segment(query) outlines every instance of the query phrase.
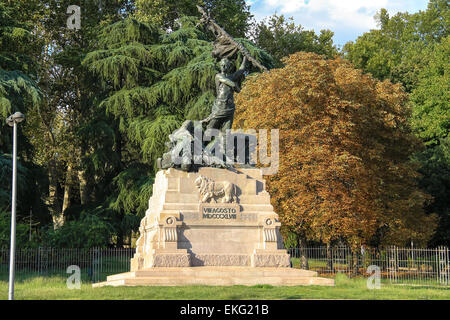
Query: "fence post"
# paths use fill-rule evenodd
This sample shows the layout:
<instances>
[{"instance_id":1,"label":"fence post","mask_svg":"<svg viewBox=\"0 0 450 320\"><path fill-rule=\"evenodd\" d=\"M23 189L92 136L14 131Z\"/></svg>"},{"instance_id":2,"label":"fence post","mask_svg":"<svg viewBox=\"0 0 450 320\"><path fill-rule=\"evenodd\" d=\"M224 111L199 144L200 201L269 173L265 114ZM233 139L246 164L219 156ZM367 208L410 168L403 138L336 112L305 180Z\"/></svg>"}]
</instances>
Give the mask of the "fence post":
<instances>
[{"instance_id":1,"label":"fence post","mask_svg":"<svg viewBox=\"0 0 450 320\"><path fill-rule=\"evenodd\" d=\"M388 260L389 276L390 282L396 282L397 280L398 260L398 251L396 246L392 246L388 249L388 253L387 255L389 256Z\"/></svg>"},{"instance_id":2,"label":"fence post","mask_svg":"<svg viewBox=\"0 0 450 320\"><path fill-rule=\"evenodd\" d=\"M94 284L95 283L96 283L97 272L96 263L96 248L92 248L91 251L92 255L91 256L91 267L92 269L91 274L92 272L91 278Z\"/></svg>"},{"instance_id":3,"label":"fence post","mask_svg":"<svg viewBox=\"0 0 450 320\"><path fill-rule=\"evenodd\" d=\"M390 282L391 280L391 263L390 258L391 260L390 255L390 247L388 247L390 246L386 247L386 263L388 278Z\"/></svg>"},{"instance_id":4,"label":"fence post","mask_svg":"<svg viewBox=\"0 0 450 320\"><path fill-rule=\"evenodd\" d=\"M92 262L93 278L93 282L95 283L97 282L98 264L97 253L97 249L95 246L92 251Z\"/></svg>"},{"instance_id":5,"label":"fence post","mask_svg":"<svg viewBox=\"0 0 450 320\"><path fill-rule=\"evenodd\" d=\"M38 247L38 253L37 251L38 261L38 274L40 277L41 273L41 247Z\"/></svg>"},{"instance_id":6,"label":"fence post","mask_svg":"<svg viewBox=\"0 0 450 320\"><path fill-rule=\"evenodd\" d=\"M445 248L446 260L445 266L446 270L446 281L445 285L447 285L449 284L450 270L450 260L449 251L448 247Z\"/></svg>"},{"instance_id":7,"label":"fence post","mask_svg":"<svg viewBox=\"0 0 450 320\"><path fill-rule=\"evenodd\" d=\"M449 270L448 265L448 248L447 248L443 246L439 246L437 250L438 252L436 256L437 256L438 260L438 271L437 269L439 279L439 283L443 285L447 285L448 283Z\"/></svg>"},{"instance_id":8,"label":"fence post","mask_svg":"<svg viewBox=\"0 0 450 320\"><path fill-rule=\"evenodd\" d=\"M444 284L448 285L449 284L450 270L450 260L449 251L448 247L445 248L446 258L446 283Z\"/></svg>"},{"instance_id":9,"label":"fence post","mask_svg":"<svg viewBox=\"0 0 450 320\"><path fill-rule=\"evenodd\" d=\"M435 253L436 267L436 279L439 284L440 282L440 256L439 258L440 252L439 247L435 249L436 255Z\"/></svg>"}]
</instances>

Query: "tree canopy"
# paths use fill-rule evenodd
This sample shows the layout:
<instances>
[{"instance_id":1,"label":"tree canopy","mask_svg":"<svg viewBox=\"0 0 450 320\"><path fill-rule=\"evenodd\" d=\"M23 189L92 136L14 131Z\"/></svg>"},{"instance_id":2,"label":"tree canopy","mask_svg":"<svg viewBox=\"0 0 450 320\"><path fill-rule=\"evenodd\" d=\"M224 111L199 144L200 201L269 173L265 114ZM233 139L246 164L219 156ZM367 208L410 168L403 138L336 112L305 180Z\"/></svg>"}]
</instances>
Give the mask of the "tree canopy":
<instances>
[{"instance_id":1,"label":"tree canopy","mask_svg":"<svg viewBox=\"0 0 450 320\"><path fill-rule=\"evenodd\" d=\"M289 56L289 55L300 51L311 52L325 55L332 58L339 53L333 43L333 39L334 33L329 30L321 30L319 36L312 30L304 30L303 27L294 23L292 18L287 19L284 15L279 16L275 13L274 15L258 23L253 30L253 37L256 44L261 48L265 50L275 58L277 68L282 66L282 58Z\"/></svg>"},{"instance_id":2,"label":"tree canopy","mask_svg":"<svg viewBox=\"0 0 450 320\"><path fill-rule=\"evenodd\" d=\"M419 175L408 158L421 143L411 133L408 122L407 96L399 85L394 85L388 81L380 82L356 69L348 62L340 58L328 60L321 56L309 53L297 53L284 60L286 66L255 77L247 81L237 100L237 122L248 128L265 128L280 129L280 168L277 175L268 177L268 186L274 205L284 226L297 233L306 233L308 238L327 243L334 240L343 239L353 246L374 242L403 244L410 240L425 243L432 236L436 223L435 215L426 216L422 207L429 197L419 189L415 179Z\"/></svg>"},{"instance_id":3,"label":"tree canopy","mask_svg":"<svg viewBox=\"0 0 450 320\"><path fill-rule=\"evenodd\" d=\"M219 68L211 53L214 36L200 22L196 5L202 5L217 22L271 72L259 75L250 73L237 100L239 107L235 124L255 128L281 128L282 155L280 174L269 179L269 187L276 207L288 229L305 239L331 243L340 238L351 244L366 243L377 245L401 243L407 240L425 243L430 237L436 224L435 213L441 218L430 245L450 244L450 159L448 86L449 46L449 3L444 0L430 0L427 10L414 13L401 12L391 17L384 8L375 16L379 26L345 46L342 52L334 45L332 30L306 30L291 19L277 13L256 23L248 1L242 0L76 0L9 0L0 2L0 115L4 118L17 110L26 114L26 121L19 126L18 173L18 237L20 246L130 246L147 207L156 171L155 160L164 152L167 135L187 119L200 120L209 115L215 96L214 78ZM12 129L0 120L0 245L7 245L11 186ZM81 7L81 29L73 30L67 27L69 5ZM240 65L242 57L238 55L236 64Z\"/></svg>"},{"instance_id":4,"label":"tree canopy","mask_svg":"<svg viewBox=\"0 0 450 320\"><path fill-rule=\"evenodd\" d=\"M375 16L380 28L366 33L361 36L354 42L348 43L344 48L344 56L357 66L380 80L389 79L395 83L401 83L410 94L410 102L412 106L412 114L410 120L414 133L426 144L426 149L416 153L414 157L420 164L419 171L422 175L419 179L420 186L432 196L433 200L427 207L427 213L437 213L440 217L438 232L431 243L449 243L450 214L448 198L450 198L448 157L449 159L448 139L450 112L449 97L448 52L449 40L450 6L447 0L429 0L427 10L412 14L406 13L399 13L391 17L384 8Z\"/></svg>"},{"instance_id":5,"label":"tree canopy","mask_svg":"<svg viewBox=\"0 0 450 320\"><path fill-rule=\"evenodd\" d=\"M225 30L234 37L244 37L249 30L252 16L250 12L250 8L244 0L156 0L136 0L136 13L135 15L138 20L172 30L176 29L179 22L178 20L184 16L192 16L201 17L196 6L198 5L206 9Z\"/></svg>"}]
</instances>

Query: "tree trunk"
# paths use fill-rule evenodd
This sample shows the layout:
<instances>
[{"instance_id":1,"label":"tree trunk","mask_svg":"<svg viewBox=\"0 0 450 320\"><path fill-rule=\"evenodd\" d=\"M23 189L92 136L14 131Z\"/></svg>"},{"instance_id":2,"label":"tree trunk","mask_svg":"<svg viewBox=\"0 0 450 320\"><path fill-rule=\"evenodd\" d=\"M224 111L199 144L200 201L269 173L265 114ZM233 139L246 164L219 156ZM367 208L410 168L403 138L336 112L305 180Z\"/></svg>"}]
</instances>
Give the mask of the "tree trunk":
<instances>
[{"instance_id":1,"label":"tree trunk","mask_svg":"<svg viewBox=\"0 0 450 320\"><path fill-rule=\"evenodd\" d=\"M358 275L359 275L359 252L358 248L353 248L352 251L352 272L351 276L354 277Z\"/></svg>"},{"instance_id":2,"label":"tree trunk","mask_svg":"<svg viewBox=\"0 0 450 320\"><path fill-rule=\"evenodd\" d=\"M327 243L326 251L327 261L327 270L331 272L333 271L333 267L332 252L332 247L330 243Z\"/></svg>"},{"instance_id":3,"label":"tree trunk","mask_svg":"<svg viewBox=\"0 0 450 320\"><path fill-rule=\"evenodd\" d=\"M298 236L297 240L298 242L298 246L300 253L300 268L306 270L310 269L309 268L308 264L308 260L306 246L306 238L303 236Z\"/></svg>"},{"instance_id":4,"label":"tree trunk","mask_svg":"<svg viewBox=\"0 0 450 320\"><path fill-rule=\"evenodd\" d=\"M47 202L48 207L49 207L53 222L53 226L55 230L62 226L64 224L61 220L60 214L58 206L58 193L57 191L58 187L57 182L57 178L56 161L52 158L48 163L49 188L49 194Z\"/></svg>"},{"instance_id":5,"label":"tree trunk","mask_svg":"<svg viewBox=\"0 0 450 320\"><path fill-rule=\"evenodd\" d=\"M61 211L62 221L64 224L64 213L66 209L70 206L70 202L71 192L73 181L72 177L73 173L72 165L70 163L67 168L66 175L66 179L64 189L64 193L62 209Z\"/></svg>"},{"instance_id":6,"label":"tree trunk","mask_svg":"<svg viewBox=\"0 0 450 320\"><path fill-rule=\"evenodd\" d=\"M79 170L78 172L78 176L80 189L80 197L81 205L83 205L87 204L88 200L87 185L87 180L85 176L85 172L83 170Z\"/></svg>"},{"instance_id":7,"label":"tree trunk","mask_svg":"<svg viewBox=\"0 0 450 320\"><path fill-rule=\"evenodd\" d=\"M124 236L122 232L119 232L117 236L117 248L123 248L124 246Z\"/></svg>"}]
</instances>

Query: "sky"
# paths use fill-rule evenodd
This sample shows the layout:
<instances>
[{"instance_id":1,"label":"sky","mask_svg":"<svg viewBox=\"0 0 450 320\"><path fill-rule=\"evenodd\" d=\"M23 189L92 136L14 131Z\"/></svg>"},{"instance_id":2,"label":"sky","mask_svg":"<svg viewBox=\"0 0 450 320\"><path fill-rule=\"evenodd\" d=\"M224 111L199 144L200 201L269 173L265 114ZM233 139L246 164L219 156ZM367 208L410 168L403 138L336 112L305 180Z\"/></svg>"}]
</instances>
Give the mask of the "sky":
<instances>
[{"instance_id":1,"label":"sky","mask_svg":"<svg viewBox=\"0 0 450 320\"><path fill-rule=\"evenodd\" d=\"M386 8L391 16L399 12L405 12L414 13L427 8L428 0L246 0L247 4L251 6L251 11L257 21L261 20L272 15L276 12L279 15L283 14L287 17L293 17L296 25L302 25L304 29L317 31L315 32L319 34L321 29L329 29L335 33L334 39L335 45L342 46L349 41L353 41L365 32L378 28L373 17L381 8Z\"/></svg>"}]
</instances>

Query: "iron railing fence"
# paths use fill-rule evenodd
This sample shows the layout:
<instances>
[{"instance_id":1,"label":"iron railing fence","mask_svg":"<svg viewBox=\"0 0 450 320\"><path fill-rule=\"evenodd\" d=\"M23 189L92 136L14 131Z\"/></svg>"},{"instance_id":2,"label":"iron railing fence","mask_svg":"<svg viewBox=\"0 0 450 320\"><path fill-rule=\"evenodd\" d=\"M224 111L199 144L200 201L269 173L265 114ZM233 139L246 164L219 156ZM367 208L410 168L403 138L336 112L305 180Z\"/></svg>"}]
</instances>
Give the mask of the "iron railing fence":
<instances>
[{"instance_id":1,"label":"iron railing fence","mask_svg":"<svg viewBox=\"0 0 450 320\"><path fill-rule=\"evenodd\" d=\"M296 248L288 249L293 266L297 268L302 267L302 261L307 261L307 265L309 270L317 271L320 275L333 275L338 273L351 274L356 270L359 275L369 276L373 273L367 273L368 267L373 265L379 267L381 278L391 283L416 284L437 284L446 286L450 285L450 250L446 247L441 247L430 249L406 248L402 248L391 246L383 249L377 248L364 248L356 253L356 262L355 264L352 250L348 247L333 247L329 248L325 247L305 248L304 249Z\"/></svg>"},{"instance_id":2,"label":"iron railing fence","mask_svg":"<svg viewBox=\"0 0 450 320\"><path fill-rule=\"evenodd\" d=\"M354 272L355 264L359 275L370 276L366 272L369 266L376 265L381 273L381 278L388 283L450 285L450 253L448 248L442 247L431 249L424 249L389 247L381 249L373 248L366 248L358 252L356 265L354 261L352 250L348 247L310 247L306 248L289 248L288 252L291 256L292 266L300 269L303 256L309 270L317 271L321 276L332 276L338 273L350 274ZM136 250L132 248L93 248L89 249L41 248L23 249L17 248L16 253L16 277L55 276L68 277L67 268L72 265L80 267L82 280L94 282L105 281L108 275L126 272L130 271L130 261ZM0 278L6 280L9 272L9 248L0 249Z\"/></svg>"},{"instance_id":3,"label":"iron railing fence","mask_svg":"<svg viewBox=\"0 0 450 320\"><path fill-rule=\"evenodd\" d=\"M136 250L132 248L111 248L107 249L101 248L82 249L62 248L28 248L26 249L16 249L15 270L17 277L50 276L56 276L69 277L67 270L69 266L74 265L80 268L82 280L96 282L104 281L108 275L130 271L130 261ZM6 277L9 271L9 249L0 249L0 276L2 279Z\"/></svg>"}]
</instances>

